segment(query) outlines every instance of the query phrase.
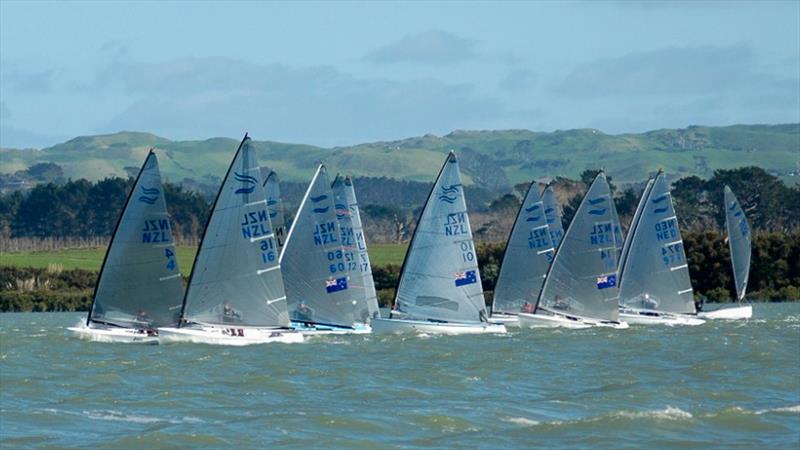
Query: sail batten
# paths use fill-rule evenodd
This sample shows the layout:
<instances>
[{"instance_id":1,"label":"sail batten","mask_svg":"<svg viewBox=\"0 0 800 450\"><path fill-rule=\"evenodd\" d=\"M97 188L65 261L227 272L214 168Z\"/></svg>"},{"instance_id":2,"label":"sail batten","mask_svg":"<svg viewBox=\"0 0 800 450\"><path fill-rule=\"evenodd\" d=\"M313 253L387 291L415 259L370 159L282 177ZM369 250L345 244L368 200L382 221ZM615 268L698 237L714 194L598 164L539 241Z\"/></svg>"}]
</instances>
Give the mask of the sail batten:
<instances>
[{"instance_id":1,"label":"sail batten","mask_svg":"<svg viewBox=\"0 0 800 450\"><path fill-rule=\"evenodd\" d=\"M215 200L195 261L184 303L182 324L192 323L257 327L288 327L289 323L285 300L281 300L285 295L278 258L279 254L274 239L269 213L264 200L265 195L255 151L251 146L249 137L245 136L233 159Z\"/></svg>"},{"instance_id":2,"label":"sail batten","mask_svg":"<svg viewBox=\"0 0 800 450\"><path fill-rule=\"evenodd\" d=\"M463 190L457 158L451 151L439 173L419 219L402 267L397 289L394 314L406 319L430 321L474 323L486 322L486 311L481 280Z\"/></svg>"},{"instance_id":3,"label":"sail batten","mask_svg":"<svg viewBox=\"0 0 800 450\"><path fill-rule=\"evenodd\" d=\"M749 224L740 203L730 188L726 185L724 189L724 194L726 225L730 253L735 285L737 293L737 299L741 301L745 298L749 274L751 259L751 242L752 238Z\"/></svg>"},{"instance_id":4,"label":"sail batten","mask_svg":"<svg viewBox=\"0 0 800 450\"><path fill-rule=\"evenodd\" d=\"M620 285L620 305L631 309L652 310L681 314L692 314L696 312L693 298L684 294L692 292L692 288L682 239L672 201L669 185L663 172L659 171L655 178L648 182L637 209L626 243L623 256Z\"/></svg>"},{"instance_id":5,"label":"sail batten","mask_svg":"<svg viewBox=\"0 0 800 450\"><path fill-rule=\"evenodd\" d=\"M117 326L153 328L175 324L178 318L176 313L182 301L183 290L169 217L167 212L156 154L151 150L148 154L129 194L109 244L95 289L92 306L87 317L87 324L92 322L113 324Z\"/></svg>"},{"instance_id":6,"label":"sail batten","mask_svg":"<svg viewBox=\"0 0 800 450\"><path fill-rule=\"evenodd\" d=\"M613 321L617 321L618 315L617 263L621 245L618 241L615 206L611 197L610 188L604 173L600 172L590 186L560 243L546 277L536 308L569 315Z\"/></svg>"},{"instance_id":7,"label":"sail batten","mask_svg":"<svg viewBox=\"0 0 800 450\"><path fill-rule=\"evenodd\" d=\"M543 200L544 194L539 195L535 183L531 183L518 212L508 240L495 287L492 312L518 313L525 304L534 305L538 297L547 271L555 253L549 221L556 221L552 210L549 218Z\"/></svg>"}]
</instances>

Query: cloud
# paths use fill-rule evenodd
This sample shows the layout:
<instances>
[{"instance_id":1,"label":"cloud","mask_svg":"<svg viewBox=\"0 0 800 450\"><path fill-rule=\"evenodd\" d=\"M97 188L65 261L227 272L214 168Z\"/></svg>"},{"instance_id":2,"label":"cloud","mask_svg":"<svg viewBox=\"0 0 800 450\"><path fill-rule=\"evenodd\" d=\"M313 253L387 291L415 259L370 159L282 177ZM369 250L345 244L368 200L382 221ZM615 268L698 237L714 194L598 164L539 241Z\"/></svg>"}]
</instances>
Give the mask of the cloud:
<instances>
[{"instance_id":1,"label":"cloud","mask_svg":"<svg viewBox=\"0 0 800 450\"><path fill-rule=\"evenodd\" d=\"M366 55L365 60L378 64L407 63L442 64L458 62L471 59L474 55L474 41L467 39L446 31L438 30L431 30L406 36L395 42L379 48Z\"/></svg>"},{"instance_id":2,"label":"cloud","mask_svg":"<svg viewBox=\"0 0 800 450\"><path fill-rule=\"evenodd\" d=\"M499 87L509 92L514 93L529 90L537 86L538 79L538 75L533 71L526 69L512 69L506 77L499 82Z\"/></svg>"},{"instance_id":3,"label":"cloud","mask_svg":"<svg viewBox=\"0 0 800 450\"><path fill-rule=\"evenodd\" d=\"M563 97L581 99L614 96L650 96L671 95L686 96L727 93L738 93L756 90L782 89L796 81L756 71L757 63L754 51L748 45L733 45L728 47L708 46L658 49L651 51L630 53L621 57L601 59L578 65L555 88L555 92Z\"/></svg>"},{"instance_id":4,"label":"cloud","mask_svg":"<svg viewBox=\"0 0 800 450\"><path fill-rule=\"evenodd\" d=\"M450 84L434 79L422 79L406 81L354 77L326 66L299 68L276 64L261 65L227 58L193 58L169 61L158 64L113 64L98 77L97 88L120 88L139 100L111 119L101 130L141 129L176 138L195 138L203 136L237 136L247 130L260 138L317 144L327 146L404 137L428 132L441 133L457 128L479 127L485 119L503 116L505 111L499 102L477 96L469 84Z\"/></svg>"},{"instance_id":5,"label":"cloud","mask_svg":"<svg viewBox=\"0 0 800 450\"><path fill-rule=\"evenodd\" d=\"M3 88L22 93L48 93L52 91L56 73L56 69L50 69L39 71L25 71L17 68L7 69L2 71ZM5 60L2 65L6 68L10 66Z\"/></svg>"}]
</instances>

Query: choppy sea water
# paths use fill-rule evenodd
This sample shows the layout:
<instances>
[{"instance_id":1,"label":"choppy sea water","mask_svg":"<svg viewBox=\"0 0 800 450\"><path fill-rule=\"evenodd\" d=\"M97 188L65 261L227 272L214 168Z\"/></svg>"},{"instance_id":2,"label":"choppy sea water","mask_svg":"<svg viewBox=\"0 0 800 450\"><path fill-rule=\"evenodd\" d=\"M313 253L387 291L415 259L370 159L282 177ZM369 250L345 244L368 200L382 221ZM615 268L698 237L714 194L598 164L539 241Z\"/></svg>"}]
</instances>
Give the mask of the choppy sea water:
<instances>
[{"instance_id":1,"label":"choppy sea water","mask_svg":"<svg viewBox=\"0 0 800 450\"><path fill-rule=\"evenodd\" d=\"M84 315L67 313L0 314L0 446L8 448L224 448L564 448L798 448L800 444L800 304L756 305L753 319L746 322L711 322L699 327L632 327L628 330L514 331L504 336L344 336L313 339L304 344L276 344L238 348L185 344L154 346L89 343L68 336L65 328L79 322Z\"/></svg>"}]
</instances>

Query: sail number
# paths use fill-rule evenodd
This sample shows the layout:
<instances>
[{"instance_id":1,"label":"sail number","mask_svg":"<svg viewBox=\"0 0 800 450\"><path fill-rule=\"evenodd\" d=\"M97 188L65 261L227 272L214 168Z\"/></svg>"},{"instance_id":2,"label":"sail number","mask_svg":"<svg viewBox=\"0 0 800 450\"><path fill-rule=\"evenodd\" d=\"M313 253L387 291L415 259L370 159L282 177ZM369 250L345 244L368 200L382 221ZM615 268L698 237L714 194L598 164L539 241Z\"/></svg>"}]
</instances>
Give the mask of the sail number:
<instances>
[{"instance_id":1,"label":"sail number","mask_svg":"<svg viewBox=\"0 0 800 450\"><path fill-rule=\"evenodd\" d=\"M528 238L529 249L536 249L550 246L550 243L547 238L549 234L549 231L547 227L543 227L530 230Z\"/></svg>"},{"instance_id":2,"label":"sail number","mask_svg":"<svg viewBox=\"0 0 800 450\"><path fill-rule=\"evenodd\" d=\"M277 258L274 248L273 239L263 239L260 244L260 248L262 252L262 263L274 262Z\"/></svg>"},{"instance_id":3,"label":"sail number","mask_svg":"<svg viewBox=\"0 0 800 450\"><path fill-rule=\"evenodd\" d=\"M474 250L471 241L463 241L459 243L462 254L462 258L464 262L474 262L475 258Z\"/></svg>"},{"instance_id":4,"label":"sail number","mask_svg":"<svg viewBox=\"0 0 800 450\"><path fill-rule=\"evenodd\" d=\"M329 272L333 274L339 272L358 270L358 265L355 259L355 255L351 252L346 252L342 250L335 250L327 252L327 258L329 262Z\"/></svg>"},{"instance_id":5,"label":"sail number","mask_svg":"<svg viewBox=\"0 0 800 450\"><path fill-rule=\"evenodd\" d=\"M681 241L676 243L670 244L663 247L661 252L662 254L662 259L665 266L669 267L674 264L678 263L682 263L685 261L683 247Z\"/></svg>"},{"instance_id":6,"label":"sail number","mask_svg":"<svg viewBox=\"0 0 800 450\"><path fill-rule=\"evenodd\" d=\"M666 241L678 239L678 228L677 223L675 218L671 218L669 219L663 220L656 223L655 226L656 236L658 241Z\"/></svg>"},{"instance_id":7,"label":"sail number","mask_svg":"<svg viewBox=\"0 0 800 450\"><path fill-rule=\"evenodd\" d=\"M450 236L467 235L469 231L467 224L466 213L464 212L459 212L457 213L452 213L447 215L446 222L444 225L444 231L446 236Z\"/></svg>"}]
</instances>

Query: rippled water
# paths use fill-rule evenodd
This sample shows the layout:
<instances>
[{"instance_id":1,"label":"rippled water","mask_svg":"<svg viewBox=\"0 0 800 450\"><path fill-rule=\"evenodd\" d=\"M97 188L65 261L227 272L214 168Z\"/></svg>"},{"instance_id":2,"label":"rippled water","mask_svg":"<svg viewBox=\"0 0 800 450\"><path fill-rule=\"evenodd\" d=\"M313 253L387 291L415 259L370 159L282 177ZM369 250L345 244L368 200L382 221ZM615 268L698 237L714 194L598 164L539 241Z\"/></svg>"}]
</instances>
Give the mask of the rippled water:
<instances>
[{"instance_id":1,"label":"rippled water","mask_svg":"<svg viewBox=\"0 0 800 450\"><path fill-rule=\"evenodd\" d=\"M561 447L787 448L800 446L800 304L756 305L754 319L747 322L712 322L696 328L636 327L626 330L598 330L513 332L506 336L404 337L357 336L318 338L303 344L227 348L188 344L150 346L89 343L69 337L65 331L84 316L66 313L0 314L0 434L3 447L173 448L198 447L362 448L417 447L502 448Z\"/></svg>"}]
</instances>

